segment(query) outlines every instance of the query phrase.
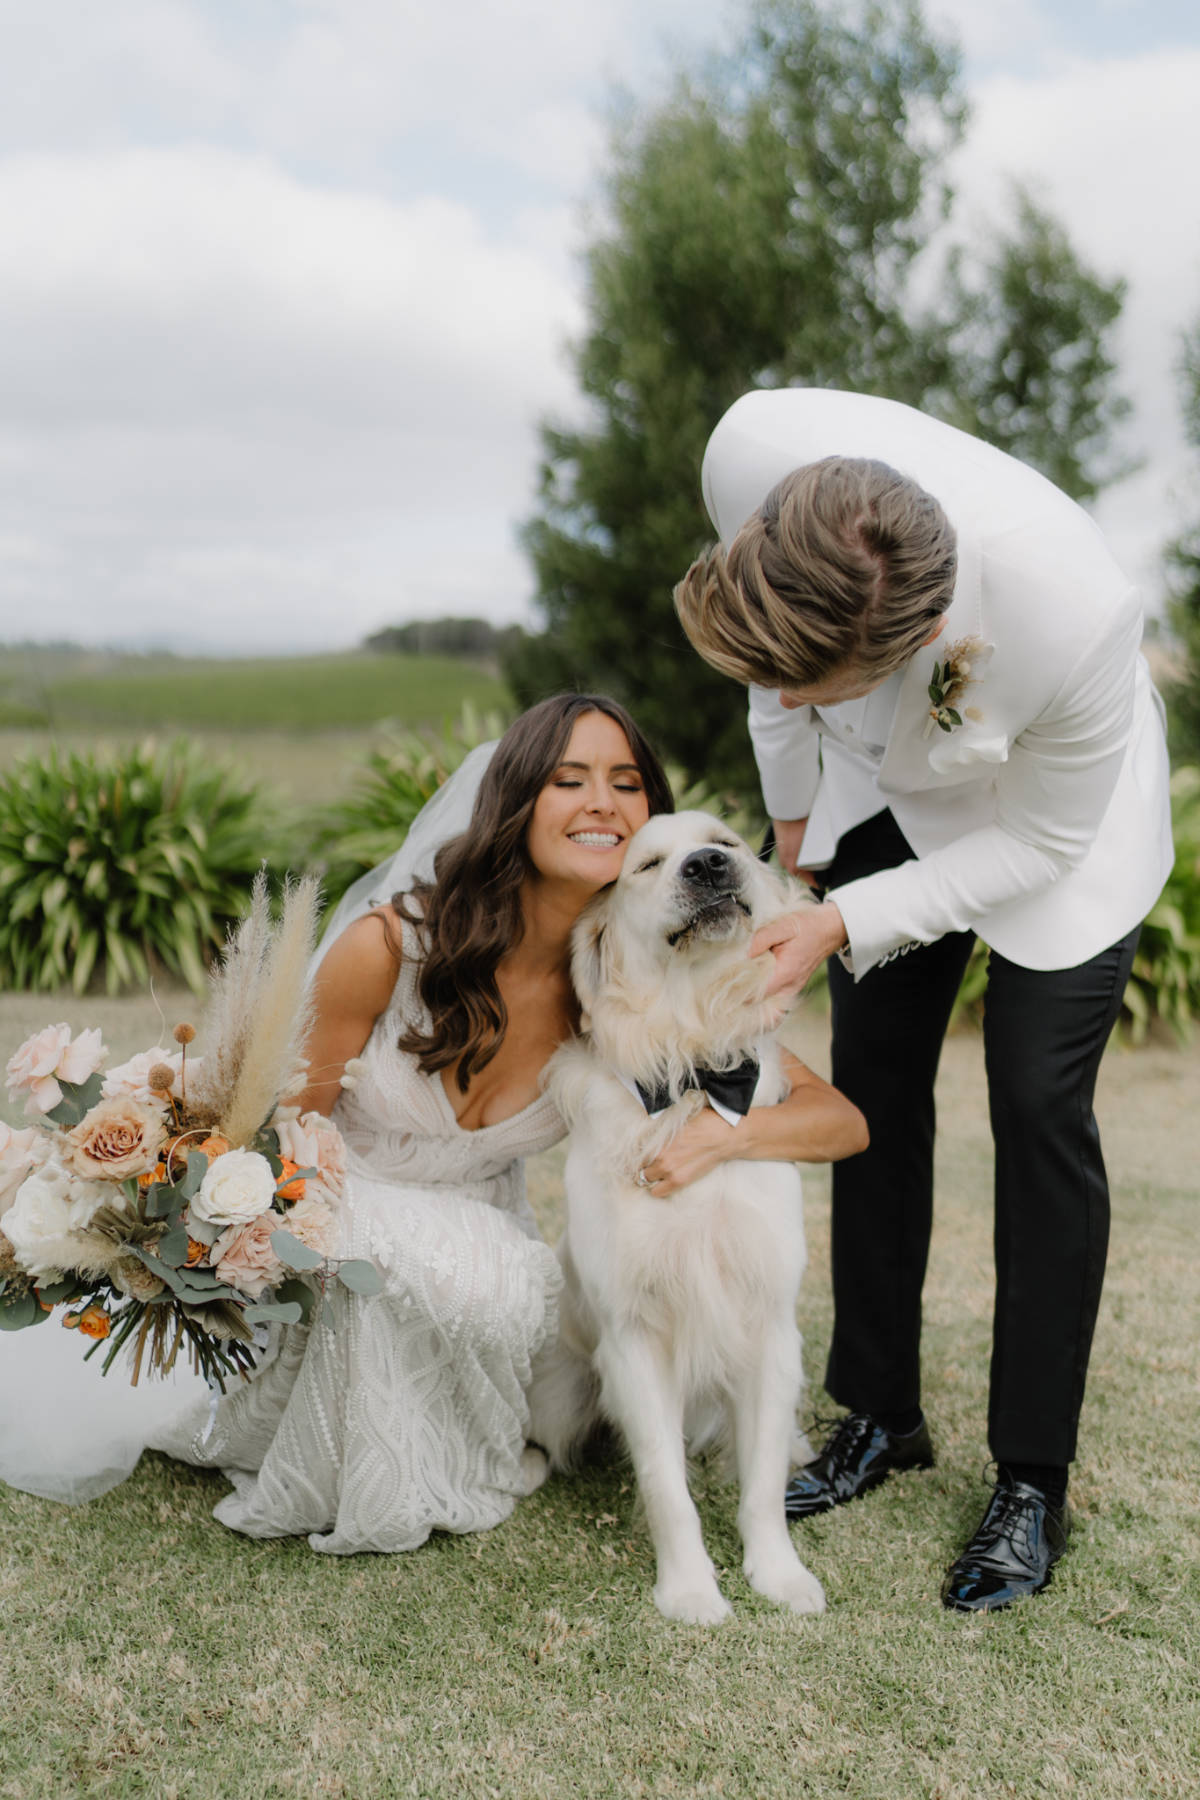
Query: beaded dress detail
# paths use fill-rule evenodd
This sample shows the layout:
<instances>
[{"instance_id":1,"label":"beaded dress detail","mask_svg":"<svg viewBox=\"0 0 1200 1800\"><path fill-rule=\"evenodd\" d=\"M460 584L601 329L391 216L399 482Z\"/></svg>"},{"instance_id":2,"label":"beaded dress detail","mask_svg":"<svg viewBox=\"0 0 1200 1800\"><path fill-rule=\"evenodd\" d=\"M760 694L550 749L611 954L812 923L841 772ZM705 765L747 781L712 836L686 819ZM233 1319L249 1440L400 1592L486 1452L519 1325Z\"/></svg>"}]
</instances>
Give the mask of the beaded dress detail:
<instances>
[{"instance_id":1,"label":"beaded dress detail","mask_svg":"<svg viewBox=\"0 0 1200 1800\"><path fill-rule=\"evenodd\" d=\"M521 1471L531 1360L557 1331L558 1260L539 1236L525 1196L523 1159L560 1139L565 1129L552 1102L544 1095L512 1117L474 1131L460 1128L439 1073L427 1077L396 1045L402 1030L425 1013L416 988L419 947L412 926L404 924L404 958L391 1002L376 1023L361 1056L349 1065L334 1116L348 1147L348 1171L338 1255L372 1260L384 1275L384 1292L364 1299L331 1281L314 1324L277 1330L259 1374L211 1406L204 1401L154 1446L191 1462L222 1467L236 1488L214 1508L218 1520L258 1538L307 1532L313 1550L336 1553L414 1549L435 1529L464 1533L489 1528L507 1516L525 1489Z\"/></svg>"}]
</instances>

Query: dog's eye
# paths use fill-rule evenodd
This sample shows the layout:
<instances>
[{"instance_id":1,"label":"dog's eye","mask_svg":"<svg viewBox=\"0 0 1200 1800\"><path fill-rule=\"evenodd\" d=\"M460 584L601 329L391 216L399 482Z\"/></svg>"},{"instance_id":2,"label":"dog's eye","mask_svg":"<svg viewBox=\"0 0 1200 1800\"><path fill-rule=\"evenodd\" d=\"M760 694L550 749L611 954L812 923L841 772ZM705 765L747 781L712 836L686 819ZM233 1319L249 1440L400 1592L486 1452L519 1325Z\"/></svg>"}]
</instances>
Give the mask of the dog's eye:
<instances>
[{"instance_id":1,"label":"dog's eye","mask_svg":"<svg viewBox=\"0 0 1200 1800\"><path fill-rule=\"evenodd\" d=\"M661 855L650 858L639 864L635 872L639 874L653 869L661 865L664 859Z\"/></svg>"}]
</instances>

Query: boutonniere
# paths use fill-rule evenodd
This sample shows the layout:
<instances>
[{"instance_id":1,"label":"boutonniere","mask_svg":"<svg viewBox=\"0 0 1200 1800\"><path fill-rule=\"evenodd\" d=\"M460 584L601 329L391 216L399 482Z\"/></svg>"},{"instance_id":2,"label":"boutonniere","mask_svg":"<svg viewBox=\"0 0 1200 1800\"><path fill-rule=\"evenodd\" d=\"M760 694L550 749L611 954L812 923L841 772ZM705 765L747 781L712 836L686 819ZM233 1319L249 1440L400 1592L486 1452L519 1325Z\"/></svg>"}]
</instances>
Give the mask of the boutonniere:
<instances>
[{"instance_id":1,"label":"boutonniere","mask_svg":"<svg viewBox=\"0 0 1200 1800\"><path fill-rule=\"evenodd\" d=\"M964 718L979 721L983 716L981 710L973 706L961 707L961 701L968 688L978 682L996 647L977 637L967 637L947 644L942 661L935 662L928 690L930 700L929 715L923 735L927 738L936 726L947 733L963 724Z\"/></svg>"}]
</instances>

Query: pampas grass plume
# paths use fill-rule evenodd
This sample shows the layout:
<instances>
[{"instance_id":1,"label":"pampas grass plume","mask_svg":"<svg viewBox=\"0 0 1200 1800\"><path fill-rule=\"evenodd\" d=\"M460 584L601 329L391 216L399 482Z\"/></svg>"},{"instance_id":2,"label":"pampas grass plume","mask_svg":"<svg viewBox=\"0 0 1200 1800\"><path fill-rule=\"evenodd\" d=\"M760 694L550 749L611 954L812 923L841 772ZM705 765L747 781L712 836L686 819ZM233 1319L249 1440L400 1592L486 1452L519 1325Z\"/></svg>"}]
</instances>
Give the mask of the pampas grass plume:
<instances>
[{"instance_id":1,"label":"pampas grass plume","mask_svg":"<svg viewBox=\"0 0 1200 1800\"><path fill-rule=\"evenodd\" d=\"M240 1057L219 1118L220 1132L236 1148L248 1142L267 1118L276 1102L300 1091L306 1071L305 1044L312 1021L312 1006L306 975L314 947L319 905L319 882L309 875L284 886L279 923L273 927L268 922L247 994L241 996ZM265 877L256 878L256 901L260 883L265 897Z\"/></svg>"}]
</instances>

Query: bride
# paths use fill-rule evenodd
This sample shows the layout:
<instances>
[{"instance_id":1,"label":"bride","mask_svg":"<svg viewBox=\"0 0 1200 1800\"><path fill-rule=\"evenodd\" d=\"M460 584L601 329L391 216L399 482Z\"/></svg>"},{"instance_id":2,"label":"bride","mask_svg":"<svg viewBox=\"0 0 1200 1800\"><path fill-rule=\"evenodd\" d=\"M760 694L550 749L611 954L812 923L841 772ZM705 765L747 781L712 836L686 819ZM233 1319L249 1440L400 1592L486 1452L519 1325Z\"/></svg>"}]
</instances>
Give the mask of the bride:
<instances>
[{"instance_id":1,"label":"bride","mask_svg":"<svg viewBox=\"0 0 1200 1800\"><path fill-rule=\"evenodd\" d=\"M538 1233L524 1195L523 1159L561 1138L563 1126L539 1082L549 1056L579 1023L568 971L570 932L585 903L618 875L628 840L651 813L673 809L669 787L659 762L625 711L604 697L567 694L541 703L516 720L488 760L466 827L441 845L430 880L413 870L424 844L452 829L483 754L430 805L381 890L391 901L370 905L360 890L338 909L318 960L305 1108L332 1115L347 1145L348 1173L339 1256L370 1258L384 1275L384 1292L366 1299L331 1283L315 1323L279 1330L256 1377L214 1404L202 1396L144 1432L156 1449L224 1471L235 1489L214 1508L222 1523L256 1537L306 1533L315 1551L410 1550L438 1529L465 1533L495 1525L545 1477L545 1458L525 1442L530 1361L556 1332L559 1264ZM857 1145L858 1111L796 1061L792 1095L777 1112L788 1117L789 1143L761 1141L752 1115L735 1132L710 1111L695 1118L651 1171L660 1199L732 1154L826 1160Z\"/></svg>"}]
</instances>

